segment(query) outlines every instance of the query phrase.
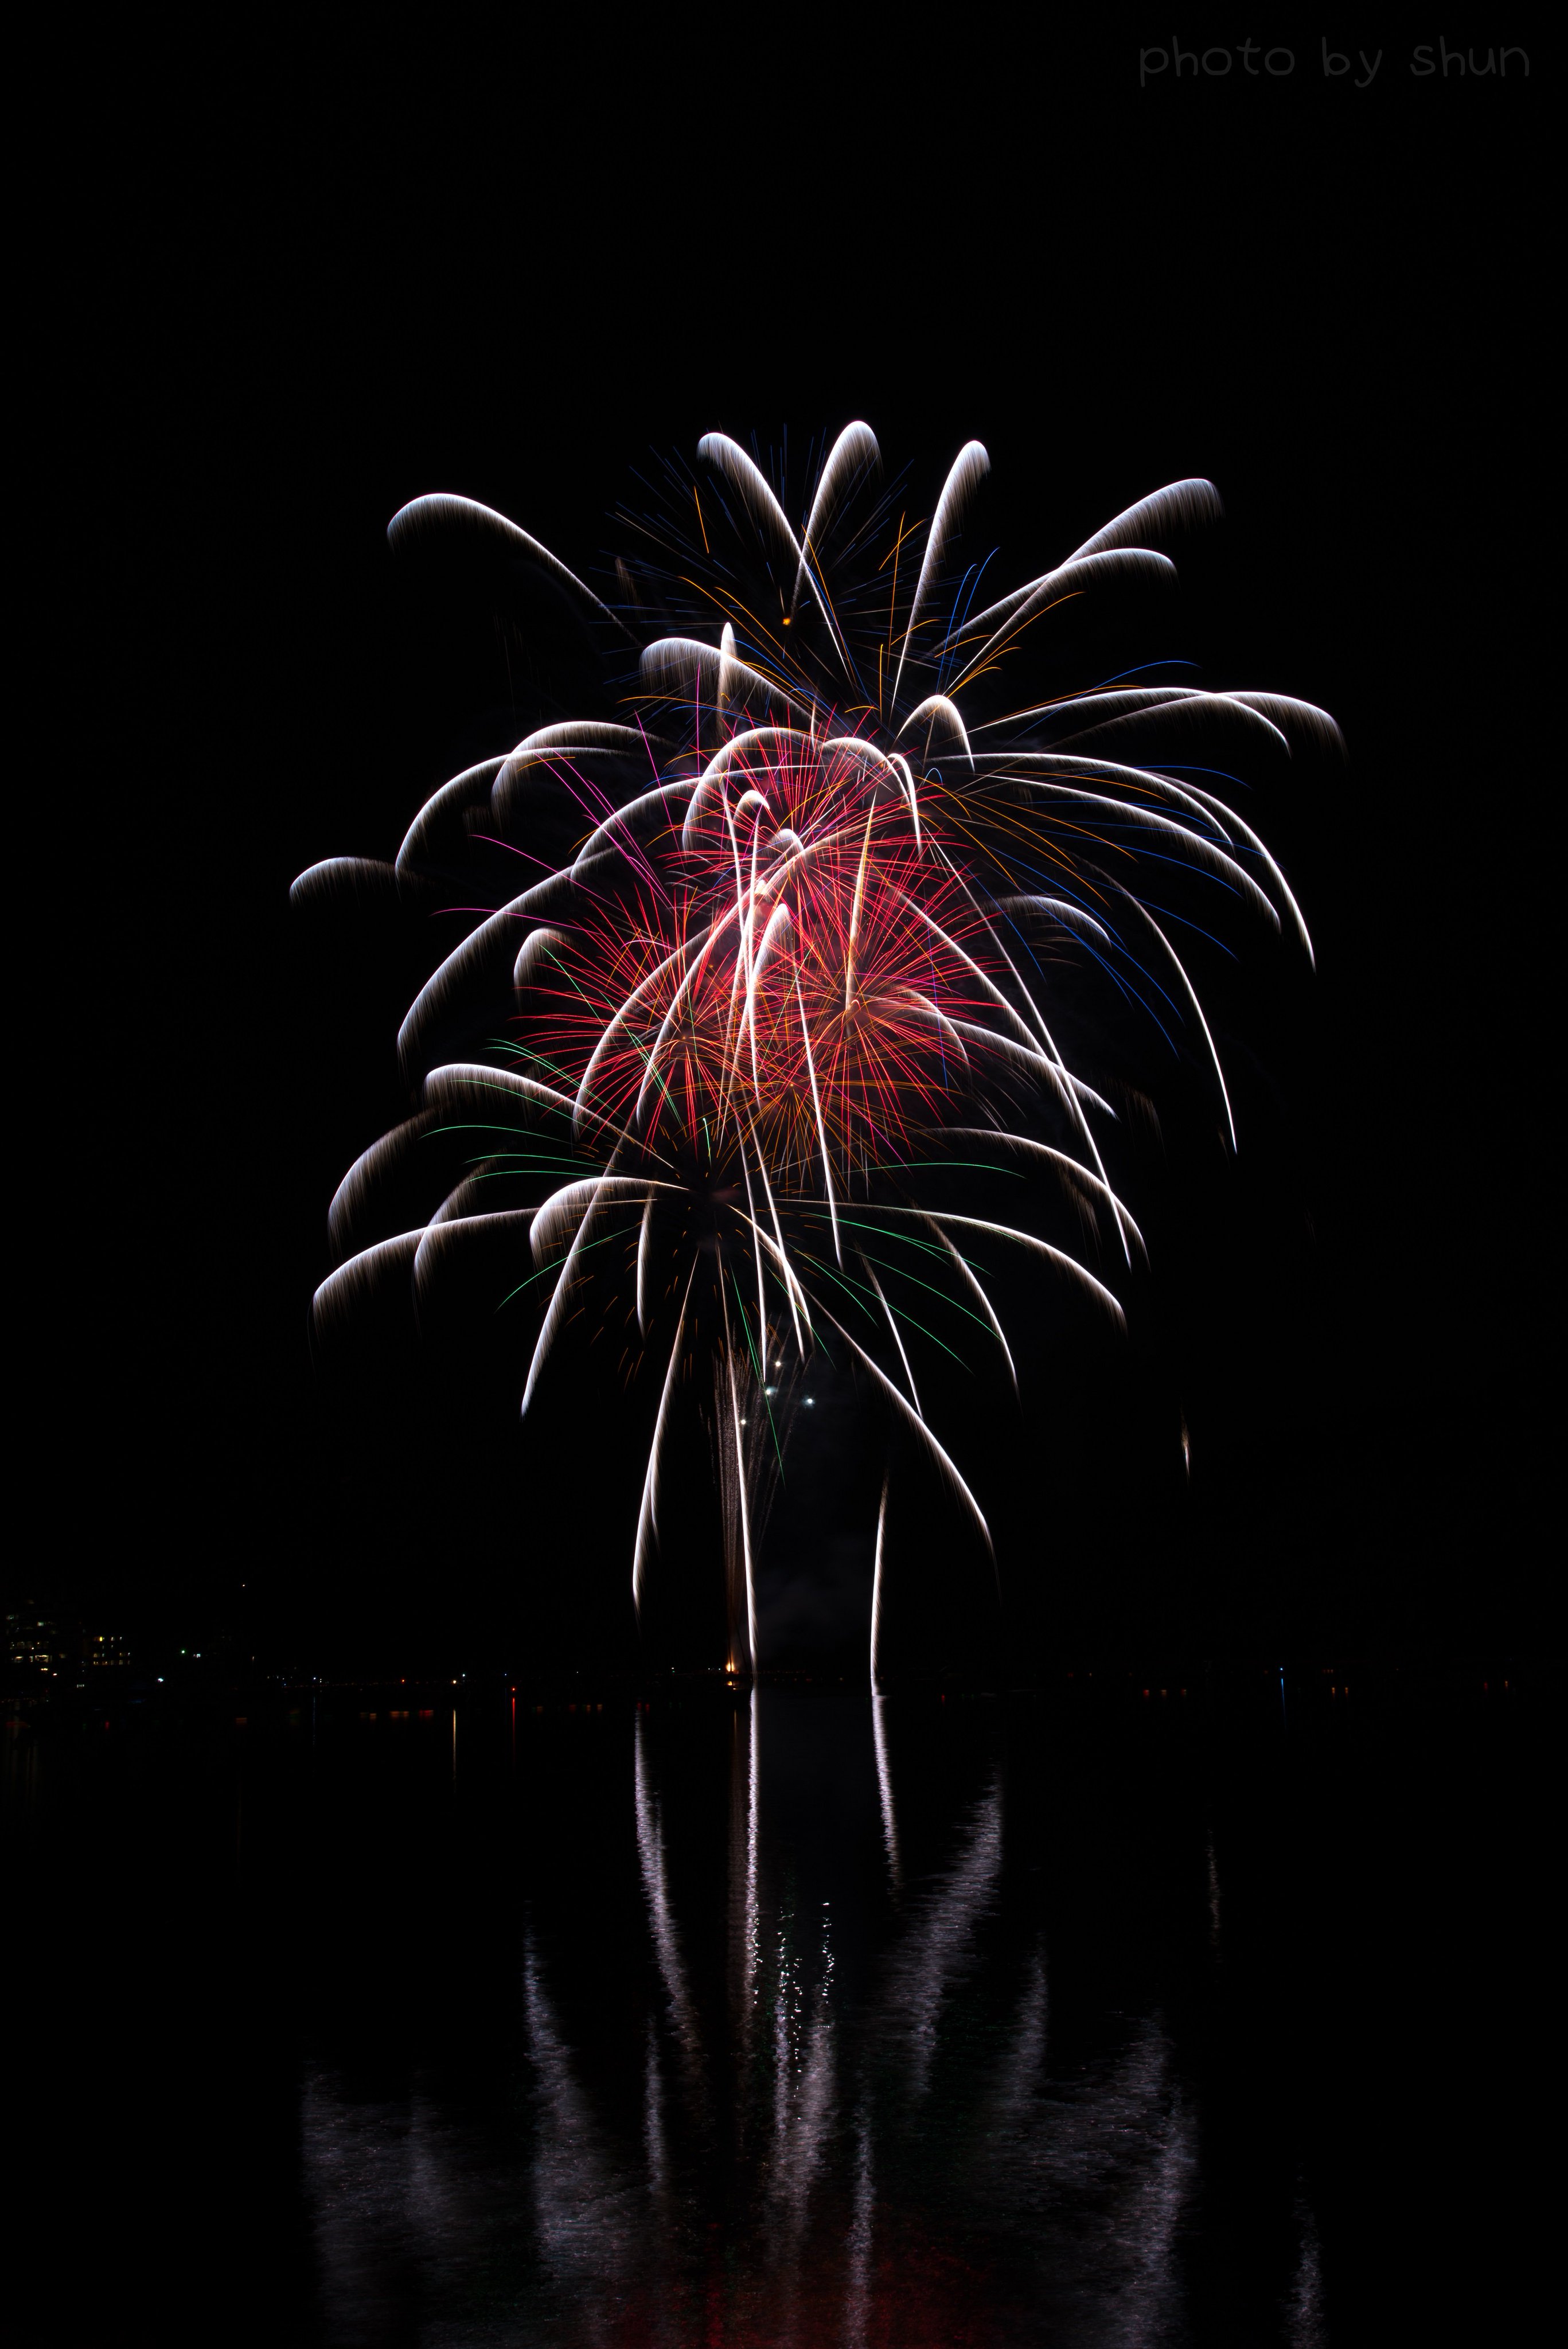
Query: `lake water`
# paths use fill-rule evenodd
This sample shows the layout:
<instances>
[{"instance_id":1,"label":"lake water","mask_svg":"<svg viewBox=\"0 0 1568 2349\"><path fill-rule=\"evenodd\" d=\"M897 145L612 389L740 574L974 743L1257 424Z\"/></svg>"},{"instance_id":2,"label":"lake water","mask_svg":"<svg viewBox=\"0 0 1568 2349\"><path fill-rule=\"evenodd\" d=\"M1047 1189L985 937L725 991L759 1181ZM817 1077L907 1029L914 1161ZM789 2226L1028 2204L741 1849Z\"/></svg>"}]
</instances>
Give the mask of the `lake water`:
<instances>
[{"instance_id":1,"label":"lake water","mask_svg":"<svg viewBox=\"0 0 1568 2349\"><path fill-rule=\"evenodd\" d=\"M255 2340L322 2344L1306 2344L1416 2339L1469 2294L1505 2333L1530 2237L1518 2093L1531 2060L1543 1701L1480 1671L1419 1685L1337 1670L1282 1677L1082 1673L1028 1698L684 1681L649 1692L501 1682L307 1690L6 1723L14 1946L26 1920L11 2039L27 2041L20 2185L75 2247L41 2282L34 2340Z\"/></svg>"}]
</instances>

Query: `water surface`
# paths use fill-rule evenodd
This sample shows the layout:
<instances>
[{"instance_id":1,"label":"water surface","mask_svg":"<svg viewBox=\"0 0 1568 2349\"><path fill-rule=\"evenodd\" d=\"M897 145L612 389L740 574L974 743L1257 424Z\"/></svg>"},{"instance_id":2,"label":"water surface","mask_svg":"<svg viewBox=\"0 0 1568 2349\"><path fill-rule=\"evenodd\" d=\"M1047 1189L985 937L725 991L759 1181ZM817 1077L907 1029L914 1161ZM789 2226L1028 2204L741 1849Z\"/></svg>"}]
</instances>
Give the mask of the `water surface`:
<instances>
[{"instance_id":1,"label":"water surface","mask_svg":"<svg viewBox=\"0 0 1568 2349\"><path fill-rule=\"evenodd\" d=\"M1520 1754L1487 1690L1442 1692L1426 1713L1334 1679L1286 1689L1257 1673L1231 1691L1116 1674L1012 1701L805 1685L530 1694L509 1685L272 1692L239 1715L113 1717L53 1733L12 1722L6 1757L23 1877L53 1909L57 1997L98 1987L57 2070L76 2102L61 2185L114 2251L73 2279L78 2311L121 2302L173 2332L327 2344L1306 2344L1378 2338L1439 2274L1473 2098L1441 2085L1482 2019L1487 1933L1461 1916ZM1445 2158L1429 2137L1437 2111L1456 2133Z\"/></svg>"}]
</instances>

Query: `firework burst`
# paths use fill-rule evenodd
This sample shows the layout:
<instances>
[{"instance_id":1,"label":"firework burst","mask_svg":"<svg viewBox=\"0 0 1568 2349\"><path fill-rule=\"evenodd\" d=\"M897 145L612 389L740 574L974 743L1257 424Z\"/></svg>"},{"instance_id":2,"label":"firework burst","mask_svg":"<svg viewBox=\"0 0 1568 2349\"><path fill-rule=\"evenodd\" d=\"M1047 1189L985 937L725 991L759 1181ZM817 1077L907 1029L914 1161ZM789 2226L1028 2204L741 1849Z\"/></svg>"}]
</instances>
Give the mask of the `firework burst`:
<instances>
[{"instance_id":1,"label":"firework burst","mask_svg":"<svg viewBox=\"0 0 1568 2349\"><path fill-rule=\"evenodd\" d=\"M433 533L466 534L545 578L597 639L614 715L550 724L443 784L416 818L391 869L337 858L300 876L298 900L379 885L437 893L475 834L529 855L536 879L476 926L423 986L399 1034L414 1112L349 1170L330 1211L339 1265L315 1299L325 1329L385 1282L409 1283L418 1309L461 1257L493 1247L521 1261L496 1287L538 1317L518 1360L525 1413L579 1314L628 1326L629 1378L652 1421L630 1567L639 1608L658 1554L661 1471L675 1415L696 1403L711 1426L727 1575L732 1671L757 1667L756 1552L807 1365L818 1351L845 1363L940 1472L989 1548L986 1515L920 1400L935 1296L1018 1382L996 1292L1010 1254L1045 1268L1118 1322L1117 1282L1143 1245L1102 1155L1114 1104L1071 1065L1062 1033L1092 984L1200 1070L1229 1145L1236 1133L1223 1067L1178 937L1229 914L1308 937L1293 897L1261 839L1215 792L1215 751L1336 734L1324 712L1283 697L1116 678L1083 690L1043 690L1064 606L1168 579L1172 563L1151 543L1218 510L1208 482L1180 481L1128 510L1055 567L987 602L980 565L961 565L964 517L989 466L978 442L961 450L928 519L884 489L876 440L855 423L822 456L798 533L762 466L722 434L701 443L698 472L670 469L601 596L510 522L462 498L421 498L392 521L393 547ZM411 1165L434 1192L416 1226L378 1237ZM873 1597L872 1671L881 1616L887 1483ZM1086 1247L1066 1247L1051 1206L1074 1208Z\"/></svg>"}]
</instances>

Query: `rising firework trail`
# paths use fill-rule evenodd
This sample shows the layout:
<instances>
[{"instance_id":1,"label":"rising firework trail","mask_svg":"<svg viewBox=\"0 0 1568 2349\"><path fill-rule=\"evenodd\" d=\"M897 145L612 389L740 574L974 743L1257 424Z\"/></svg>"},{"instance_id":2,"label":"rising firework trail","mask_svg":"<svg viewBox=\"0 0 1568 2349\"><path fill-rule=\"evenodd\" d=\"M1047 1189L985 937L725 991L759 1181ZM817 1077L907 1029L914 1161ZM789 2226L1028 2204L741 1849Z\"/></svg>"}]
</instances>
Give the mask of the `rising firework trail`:
<instances>
[{"instance_id":1,"label":"rising firework trail","mask_svg":"<svg viewBox=\"0 0 1568 2349\"><path fill-rule=\"evenodd\" d=\"M392 866L334 858L294 884L297 902L369 890L439 899L476 837L526 858L527 885L475 926L420 989L398 1036L412 1113L348 1170L329 1211L338 1264L314 1300L322 1332L388 1282L409 1287L417 1312L465 1257L533 1319L517 1358L524 1414L581 1320L626 1331L628 1391L649 1433L629 1569L639 1611L659 1557L663 1472L676 1421L699 1409L713 1443L726 1569L731 1671L757 1667L757 1547L813 1357L847 1366L877 1408L894 1460L926 1455L989 1550L987 1516L922 1400L922 1381L961 1330L1016 1389L1013 1347L998 1302L1040 1269L1116 1324L1142 1237L1106 1166L1116 1083L1083 1074L1084 1006L1096 988L1119 1034L1132 1015L1200 1077L1227 1147L1237 1140L1227 1072L1189 966L1192 936L1251 922L1310 944L1297 903L1261 838L1213 788L1249 750L1338 736L1324 712L1282 696L1157 680L1148 668L1063 689L1061 629L1070 615L1169 581L1174 565L1157 543L1218 513L1210 484L1183 480L1128 508L1062 562L997 597L965 554L964 526L990 463L978 441L961 450L927 518L883 484L877 440L855 422L825 451L794 523L784 481L722 433L701 441L696 470L669 466L602 595L509 520L456 495L419 498L390 523L393 550L447 536L539 581L581 621L607 684L600 714L548 724L443 783L416 817ZM873 1671L888 1568L887 1484L877 1523ZM395 1210L413 1186L423 1197L411 1227Z\"/></svg>"}]
</instances>

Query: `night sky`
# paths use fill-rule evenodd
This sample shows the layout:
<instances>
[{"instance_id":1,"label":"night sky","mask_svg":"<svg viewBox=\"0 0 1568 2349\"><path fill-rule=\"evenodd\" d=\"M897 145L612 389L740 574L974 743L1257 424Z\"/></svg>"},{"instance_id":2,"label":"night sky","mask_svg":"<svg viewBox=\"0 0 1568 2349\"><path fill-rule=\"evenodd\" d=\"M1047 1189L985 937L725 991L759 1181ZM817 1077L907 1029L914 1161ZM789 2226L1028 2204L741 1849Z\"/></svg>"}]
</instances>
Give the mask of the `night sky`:
<instances>
[{"instance_id":1,"label":"night sky","mask_svg":"<svg viewBox=\"0 0 1568 2349\"><path fill-rule=\"evenodd\" d=\"M1540 550L1552 539L1539 184L1548 53L1507 84L1413 78L1401 44L1366 90L1322 76L1315 28L1288 78L1139 83L1137 36L912 56L853 45L755 69L710 43L602 64L562 48L308 57L236 47L195 110L164 98L133 138L119 121L65 207L70 269L37 264L38 391L92 491L50 564L51 629L68 648L24 827L67 914L33 961L26 1031L64 1210L23 1218L28 1384L56 1505L17 1592L160 1637L223 1624L267 1661L340 1667L626 1654L628 1520L584 1523L572 1496L603 1433L564 1394L525 1441L504 1359L441 1361L393 1348L354 1380L313 1365L306 1328L333 1185L400 1109L391 1042L418 977L374 922L301 923L286 904L292 876L327 854L389 855L431 788L534 723L535 699L479 597L439 599L389 558L386 522L421 491L455 489L507 512L580 572L613 554L633 469L714 429L796 445L857 415L929 486L971 435L992 452L983 530L1022 579L1168 479L1211 476L1228 519L1175 550L1183 583L1160 643L1128 643L1126 661L1182 654L1212 681L1293 692L1334 712L1350 745L1345 771L1304 758L1257 803L1319 948L1314 982L1264 974L1239 1027L1240 1162L1178 1160L1163 1196L1148 1334L1127 1357L1043 1371L1032 1473L1003 1498L1011 1626L960 1572L946 1637L982 1671L1002 1653L1512 1652L1549 1638L1552 1559L1542 1536L1555 1323L1553 905ZM1176 1409L1191 1432L1191 1484L1179 1474Z\"/></svg>"}]
</instances>

